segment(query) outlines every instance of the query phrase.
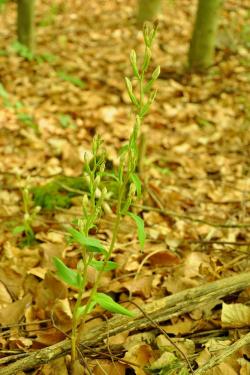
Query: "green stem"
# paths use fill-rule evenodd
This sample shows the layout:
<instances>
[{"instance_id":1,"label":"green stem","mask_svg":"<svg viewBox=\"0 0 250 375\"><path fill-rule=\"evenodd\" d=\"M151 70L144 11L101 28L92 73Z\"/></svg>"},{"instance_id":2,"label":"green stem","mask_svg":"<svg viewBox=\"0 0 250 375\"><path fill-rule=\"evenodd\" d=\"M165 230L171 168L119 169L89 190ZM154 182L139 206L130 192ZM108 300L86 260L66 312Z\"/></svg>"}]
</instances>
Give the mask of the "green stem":
<instances>
[{"instance_id":1,"label":"green stem","mask_svg":"<svg viewBox=\"0 0 250 375\"><path fill-rule=\"evenodd\" d=\"M112 239L109 248L107 256L106 256L103 268L98 274L97 278L91 291L88 301L86 305L85 312L82 318L83 326L85 323L87 314L90 304L91 303L93 298L96 293L99 286L100 280L104 271L106 264L110 257L113 251L116 241L118 233L120 223L121 219L121 208L122 202L124 198L124 189L125 183L122 183L124 184L120 187L120 191L118 197L117 210L117 214L115 224L112 235Z\"/></svg>"},{"instance_id":2,"label":"green stem","mask_svg":"<svg viewBox=\"0 0 250 375\"><path fill-rule=\"evenodd\" d=\"M78 324L77 313L79 308L81 304L82 297L85 290L86 283L86 279L88 262L86 256L86 249L83 249L82 257L84 266L83 267L82 278L83 276L83 282L77 296L77 300L73 311L72 325L71 346L71 372L73 375L73 368L77 357L76 353L77 337L77 328Z\"/></svg>"}]
</instances>

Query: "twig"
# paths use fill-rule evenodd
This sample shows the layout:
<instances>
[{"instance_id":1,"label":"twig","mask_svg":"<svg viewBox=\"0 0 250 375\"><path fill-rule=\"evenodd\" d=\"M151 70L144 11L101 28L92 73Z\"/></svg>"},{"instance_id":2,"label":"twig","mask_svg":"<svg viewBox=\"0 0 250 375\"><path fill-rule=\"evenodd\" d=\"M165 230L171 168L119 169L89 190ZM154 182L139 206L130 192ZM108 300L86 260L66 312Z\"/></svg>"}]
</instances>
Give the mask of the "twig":
<instances>
[{"instance_id":1,"label":"twig","mask_svg":"<svg viewBox=\"0 0 250 375\"><path fill-rule=\"evenodd\" d=\"M204 308L210 301L217 301L220 303L221 298L237 292L250 286L250 282L249 273L244 273L239 275L230 277L205 284L195 288L191 288L144 305L143 309L148 316L155 322L159 323L193 310L197 308ZM104 343L107 338L128 330L132 331L149 327L151 324L148 320L138 309L136 312L136 318L132 319L124 316L115 316L109 320L108 333L107 332L107 325L103 323L85 333L84 339L79 344L89 347L96 348ZM51 346L32 353L27 357L13 363L0 369L0 375L14 375L19 371L23 371L34 368L55 359L70 353L71 343L69 339L64 340Z\"/></svg>"},{"instance_id":2,"label":"twig","mask_svg":"<svg viewBox=\"0 0 250 375\"><path fill-rule=\"evenodd\" d=\"M208 370L221 363L228 357L238 350L243 346L247 344L250 344L250 333L247 334L233 344L224 349L223 352L213 357L203 366L194 372L195 375L199 375L203 374Z\"/></svg>"},{"instance_id":3,"label":"twig","mask_svg":"<svg viewBox=\"0 0 250 375\"><path fill-rule=\"evenodd\" d=\"M190 216L182 214L180 214L170 211L164 209L156 208L148 206L140 205L133 205L136 207L149 211L155 211L163 214L164 215L175 217L179 217L178 218L200 223L205 224L209 226L227 228L246 228L250 227L250 223L229 224L225 224L215 223L209 222L202 219L194 218Z\"/></svg>"},{"instance_id":4,"label":"twig","mask_svg":"<svg viewBox=\"0 0 250 375\"><path fill-rule=\"evenodd\" d=\"M133 301L127 301L135 305L149 321L152 325L158 329L176 349L179 352L186 362L192 374L194 374L191 364L187 356L169 336L167 333L158 323L151 319L151 318L138 304Z\"/></svg>"},{"instance_id":5,"label":"twig","mask_svg":"<svg viewBox=\"0 0 250 375\"><path fill-rule=\"evenodd\" d=\"M226 245L243 246L250 246L250 242L238 242L228 241L210 240L206 241L202 240L190 240L187 242L192 243L209 244L217 244Z\"/></svg>"}]
</instances>

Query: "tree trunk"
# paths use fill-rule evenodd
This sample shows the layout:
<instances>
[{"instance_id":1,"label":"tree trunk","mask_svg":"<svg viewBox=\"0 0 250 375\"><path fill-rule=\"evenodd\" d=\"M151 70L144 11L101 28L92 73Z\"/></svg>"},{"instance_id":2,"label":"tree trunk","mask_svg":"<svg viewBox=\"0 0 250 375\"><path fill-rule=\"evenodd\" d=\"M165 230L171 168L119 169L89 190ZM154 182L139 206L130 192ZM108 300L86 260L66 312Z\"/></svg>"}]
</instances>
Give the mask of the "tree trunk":
<instances>
[{"instance_id":1,"label":"tree trunk","mask_svg":"<svg viewBox=\"0 0 250 375\"><path fill-rule=\"evenodd\" d=\"M33 52L34 46L34 10L35 0L18 0L18 8L17 13L18 11L17 22L17 27L18 41L22 44L26 46L31 52Z\"/></svg>"},{"instance_id":2,"label":"tree trunk","mask_svg":"<svg viewBox=\"0 0 250 375\"><path fill-rule=\"evenodd\" d=\"M220 9L224 0L199 0L195 23L194 29L190 45L189 54L189 66L190 70L198 71L202 71L204 70L213 64L214 52L215 48L216 36L219 20Z\"/></svg>"},{"instance_id":3,"label":"tree trunk","mask_svg":"<svg viewBox=\"0 0 250 375\"><path fill-rule=\"evenodd\" d=\"M138 20L139 24L143 24L146 21L153 21L157 16L161 8L161 0L139 0L138 7Z\"/></svg>"}]
</instances>

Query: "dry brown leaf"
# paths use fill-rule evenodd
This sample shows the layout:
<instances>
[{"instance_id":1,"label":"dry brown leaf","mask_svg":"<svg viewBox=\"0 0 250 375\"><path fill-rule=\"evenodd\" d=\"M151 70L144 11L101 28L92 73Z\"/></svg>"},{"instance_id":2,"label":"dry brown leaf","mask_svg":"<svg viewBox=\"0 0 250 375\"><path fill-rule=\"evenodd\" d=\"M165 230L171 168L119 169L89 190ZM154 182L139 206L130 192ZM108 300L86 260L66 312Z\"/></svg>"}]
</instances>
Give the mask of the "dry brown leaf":
<instances>
[{"instance_id":1,"label":"dry brown leaf","mask_svg":"<svg viewBox=\"0 0 250 375\"><path fill-rule=\"evenodd\" d=\"M11 336L9 341L9 345L11 349L24 349L26 350L32 346L33 342L31 339L23 337L15 337Z\"/></svg>"},{"instance_id":2,"label":"dry brown leaf","mask_svg":"<svg viewBox=\"0 0 250 375\"><path fill-rule=\"evenodd\" d=\"M46 331L38 331L36 337L36 338L33 342L33 347L34 349L38 349L45 346L49 346L54 344L64 339L65 339L65 335L57 329L53 327L51 328L46 329Z\"/></svg>"},{"instance_id":3,"label":"dry brown leaf","mask_svg":"<svg viewBox=\"0 0 250 375\"><path fill-rule=\"evenodd\" d=\"M95 367L93 368L92 373L94 375L102 375L106 374L113 375L125 375L125 373L127 366L121 363L109 361L110 360L100 360L102 359L94 361L97 363Z\"/></svg>"},{"instance_id":4,"label":"dry brown leaf","mask_svg":"<svg viewBox=\"0 0 250 375\"><path fill-rule=\"evenodd\" d=\"M3 307L5 307L5 305L11 303L12 301L11 295L9 293L6 287L3 283L3 282L0 281L0 310Z\"/></svg>"},{"instance_id":5,"label":"dry brown leaf","mask_svg":"<svg viewBox=\"0 0 250 375\"><path fill-rule=\"evenodd\" d=\"M57 299L63 299L67 298L68 292L67 286L61 281L60 280L56 278L56 276L49 272L47 272L44 279L38 286L36 294L36 306L39 308L45 309L49 313L52 311L54 304Z\"/></svg>"},{"instance_id":6,"label":"dry brown leaf","mask_svg":"<svg viewBox=\"0 0 250 375\"><path fill-rule=\"evenodd\" d=\"M163 267L176 265L180 263L180 258L174 253L170 251L166 250L164 251L158 252L154 254L148 258L149 262L150 263L152 267L158 266L162 266Z\"/></svg>"},{"instance_id":7,"label":"dry brown leaf","mask_svg":"<svg viewBox=\"0 0 250 375\"><path fill-rule=\"evenodd\" d=\"M57 359L52 361L48 364L44 365L42 368L37 374L42 375L68 375L68 372L65 361L65 358L59 358Z\"/></svg>"},{"instance_id":8,"label":"dry brown leaf","mask_svg":"<svg viewBox=\"0 0 250 375\"><path fill-rule=\"evenodd\" d=\"M250 324L250 307L242 304L229 304L223 303L222 306L222 310L221 319L223 327L242 327L249 326Z\"/></svg>"},{"instance_id":9,"label":"dry brown leaf","mask_svg":"<svg viewBox=\"0 0 250 375\"><path fill-rule=\"evenodd\" d=\"M24 315L26 310L32 302L32 298L30 294L28 294L25 296L20 300L14 302L8 305L0 310L0 321L2 325L14 324L19 322L20 320Z\"/></svg>"},{"instance_id":10,"label":"dry brown leaf","mask_svg":"<svg viewBox=\"0 0 250 375\"><path fill-rule=\"evenodd\" d=\"M122 286L128 290L131 293L147 298L150 296L151 292L152 284L153 280L153 276L143 276L130 280L128 280L124 282L122 282Z\"/></svg>"},{"instance_id":11,"label":"dry brown leaf","mask_svg":"<svg viewBox=\"0 0 250 375\"><path fill-rule=\"evenodd\" d=\"M131 366L134 370L136 375L146 375L146 373L142 368L147 365L148 367L155 359L155 355L152 348L149 345L145 344L138 344L136 345L131 347L126 353L124 357L125 360L129 361L138 365L138 367L131 365Z\"/></svg>"},{"instance_id":12,"label":"dry brown leaf","mask_svg":"<svg viewBox=\"0 0 250 375\"><path fill-rule=\"evenodd\" d=\"M52 310L54 323L56 326L58 328L64 332L66 332L70 330L72 326L72 315L71 308L69 302L70 301L66 298L64 299L57 299L54 305Z\"/></svg>"},{"instance_id":13,"label":"dry brown leaf","mask_svg":"<svg viewBox=\"0 0 250 375\"><path fill-rule=\"evenodd\" d=\"M166 325L163 326L164 330L168 333L172 333L175 335L181 335L189 333L192 333L194 328L195 328L195 322L188 318L184 318L184 320L183 321L179 320L178 322L171 325L166 326Z\"/></svg>"}]
</instances>

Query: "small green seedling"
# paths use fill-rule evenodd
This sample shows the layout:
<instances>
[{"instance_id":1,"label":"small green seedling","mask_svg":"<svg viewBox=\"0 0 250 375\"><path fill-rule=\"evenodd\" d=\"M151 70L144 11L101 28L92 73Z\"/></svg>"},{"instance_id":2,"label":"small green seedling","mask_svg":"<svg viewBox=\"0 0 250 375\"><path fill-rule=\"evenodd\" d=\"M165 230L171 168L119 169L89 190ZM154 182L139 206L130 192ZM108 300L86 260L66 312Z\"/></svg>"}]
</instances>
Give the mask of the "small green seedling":
<instances>
[{"instance_id":1,"label":"small green seedling","mask_svg":"<svg viewBox=\"0 0 250 375\"><path fill-rule=\"evenodd\" d=\"M67 74L66 72L62 71L58 71L57 74L57 76L61 79L74 85L81 88L82 89L86 87L86 83L79 78L75 76Z\"/></svg>"},{"instance_id":2,"label":"small green seedling","mask_svg":"<svg viewBox=\"0 0 250 375\"><path fill-rule=\"evenodd\" d=\"M39 134L39 128L35 121L34 122L33 116L30 115L26 113L20 112L21 113L17 113L17 119L26 126L34 130L35 133Z\"/></svg>"},{"instance_id":3,"label":"small green seedling","mask_svg":"<svg viewBox=\"0 0 250 375\"><path fill-rule=\"evenodd\" d=\"M50 64L55 63L58 58L57 56L49 53L39 54L35 54L30 51L29 48L18 41L16 41L10 46L10 50L11 50L18 55L24 59L30 61L36 62L40 64L46 62ZM7 48L6 52L7 56L10 51Z\"/></svg>"},{"instance_id":4,"label":"small green seedling","mask_svg":"<svg viewBox=\"0 0 250 375\"><path fill-rule=\"evenodd\" d=\"M33 207L35 208L32 207L33 203L32 201L30 192L28 187L26 187L22 190L23 206L24 213L23 220L23 224L15 227L12 232L15 235L23 234L24 238L22 239L21 244L23 246L27 246L31 245L36 241L35 236L35 234L33 230L32 225L38 214L40 210L39 206Z\"/></svg>"},{"instance_id":5,"label":"small green seedling","mask_svg":"<svg viewBox=\"0 0 250 375\"><path fill-rule=\"evenodd\" d=\"M0 0L0 11L2 11L4 9L4 5L9 1L7 0Z\"/></svg>"},{"instance_id":6,"label":"small green seedling","mask_svg":"<svg viewBox=\"0 0 250 375\"><path fill-rule=\"evenodd\" d=\"M59 117L59 121L62 128L69 128L76 129L77 127L73 120L71 116L66 114L61 114Z\"/></svg>"},{"instance_id":7,"label":"small green seedling","mask_svg":"<svg viewBox=\"0 0 250 375\"><path fill-rule=\"evenodd\" d=\"M85 154L84 178L88 185L88 192L84 195L82 203L82 217L76 221L76 226L68 228L71 241L78 245L81 257L76 270L69 269L59 258L54 258L54 264L58 277L78 292L77 299L73 312L71 343L71 354L72 374L74 370L74 366L77 356L77 328L80 320L84 323L88 314L98 305L110 312L132 317L136 315L115 301L107 294L98 292L101 278L104 272L114 270L118 265L111 260L122 218L127 215L133 219L137 227L139 243L143 249L145 242L144 222L141 217L130 210L132 203L142 195L142 188L140 179L136 172L138 161L138 140L141 125L156 95L156 91L152 87L160 72L159 66L154 70L149 81L145 81L145 75L148 69L151 57L151 47L157 30L146 24L143 30L145 49L144 57L141 69L137 66L137 59L135 51L131 51L130 58L131 64L134 74L134 80L138 82L139 92L137 96L133 89L132 82L129 78L125 78L128 94L135 109L135 123L127 145L120 150L119 166L114 173L105 173L106 156L102 146L102 140L97 136L93 138L91 158ZM113 221L112 237L109 245L103 244L95 237L90 236L90 230L98 227L98 222L101 217L106 200L109 196L107 189L102 182L107 175L113 179L116 185L117 199L115 217ZM97 276L86 303L82 306L82 298L86 289L87 277L87 271L90 266L97 271Z\"/></svg>"},{"instance_id":8,"label":"small green seedling","mask_svg":"<svg viewBox=\"0 0 250 375\"><path fill-rule=\"evenodd\" d=\"M35 55L29 50L29 48L18 41L16 41L11 45L11 49L17 54L25 59L29 61L33 61L35 59Z\"/></svg>"},{"instance_id":9,"label":"small green seedling","mask_svg":"<svg viewBox=\"0 0 250 375\"><path fill-rule=\"evenodd\" d=\"M7 108L12 107L11 101L10 101L8 92L6 90L2 84L0 82L0 97L2 98L4 106Z\"/></svg>"}]
</instances>

